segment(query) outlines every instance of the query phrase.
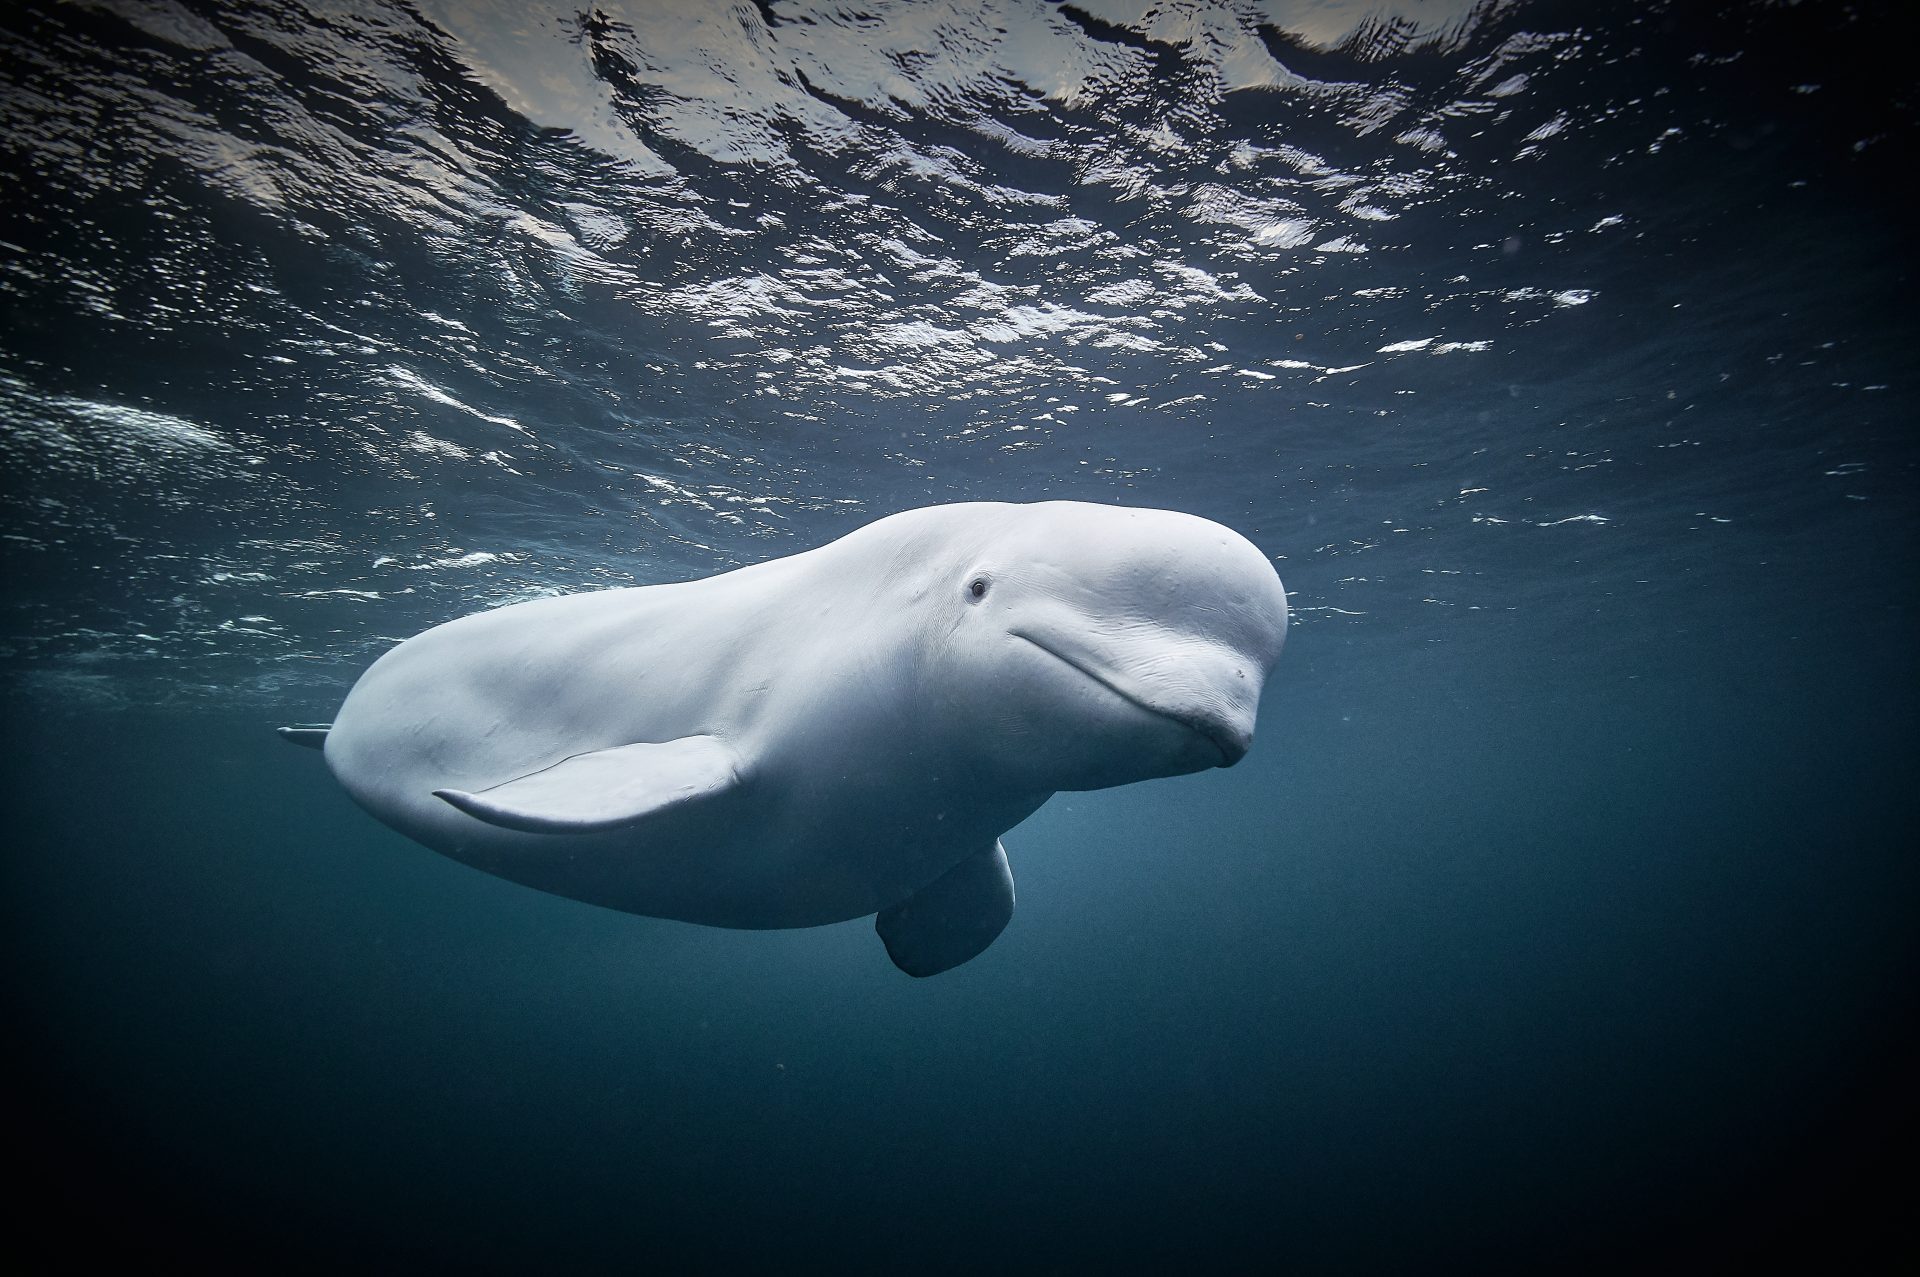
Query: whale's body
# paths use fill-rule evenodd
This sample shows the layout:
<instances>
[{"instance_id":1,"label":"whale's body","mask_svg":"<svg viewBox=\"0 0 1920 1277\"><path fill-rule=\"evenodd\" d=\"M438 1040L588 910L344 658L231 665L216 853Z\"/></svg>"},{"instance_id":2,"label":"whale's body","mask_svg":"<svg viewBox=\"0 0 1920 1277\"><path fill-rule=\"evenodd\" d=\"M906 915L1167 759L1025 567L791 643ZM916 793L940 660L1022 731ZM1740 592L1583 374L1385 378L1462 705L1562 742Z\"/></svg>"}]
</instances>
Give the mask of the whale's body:
<instances>
[{"instance_id":1,"label":"whale's body","mask_svg":"<svg viewBox=\"0 0 1920 1277\"><path fill-rule=\"evenodd\" d=\"M915 975L943 970L980 952L1011 916L1012 883L998 838L1060 789L1089 789L1233 764L1249 746L1261 688L1285 638L1286 598L1272 566L1253 545L1221 525L1176 512L1051 502L936 506L883 518L823 547L697 581L577 594L513 605L442 624L389 650L355 684L323 741L327 764L352 796L383 822L454 859L534 888L638 914L737 928L805 927L874 914L895 961Z\"/></svg>"}]
</instances>

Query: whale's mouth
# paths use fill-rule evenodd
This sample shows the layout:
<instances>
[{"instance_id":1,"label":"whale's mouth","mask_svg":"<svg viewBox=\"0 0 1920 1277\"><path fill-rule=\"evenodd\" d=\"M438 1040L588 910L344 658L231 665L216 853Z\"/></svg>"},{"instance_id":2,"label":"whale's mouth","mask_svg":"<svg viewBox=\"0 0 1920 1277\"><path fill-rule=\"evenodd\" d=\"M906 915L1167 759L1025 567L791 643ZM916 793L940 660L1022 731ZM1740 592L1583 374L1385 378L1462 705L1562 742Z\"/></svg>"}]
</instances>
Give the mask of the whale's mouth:
<instances>
[{"instance_id":1,"label":"whale's mouth","mask_svg":"<svg viewBox=\"0 0 1920 1277\"><path fill-rule=\"evenodd\" d=\"M1198 715L1182 715L1152 705L1121 686L1095 666L1064 652L1033 635L1020 630L1010 630L1011 635L1032 645L1075 670L1141 710L1176 724L1208 740L1221 755L1220 767L1231 767L1247 753L1248 743L1223 725Z\"/></svg>"}]
</instances>

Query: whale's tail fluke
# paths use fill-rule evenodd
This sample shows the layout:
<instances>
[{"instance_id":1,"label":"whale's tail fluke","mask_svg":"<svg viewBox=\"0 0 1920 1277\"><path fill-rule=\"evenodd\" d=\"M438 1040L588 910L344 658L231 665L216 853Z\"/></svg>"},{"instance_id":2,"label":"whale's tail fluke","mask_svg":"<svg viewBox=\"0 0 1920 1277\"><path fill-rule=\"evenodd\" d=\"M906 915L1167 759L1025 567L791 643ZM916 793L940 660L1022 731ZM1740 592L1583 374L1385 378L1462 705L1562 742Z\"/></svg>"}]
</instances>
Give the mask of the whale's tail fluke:
<instances>
[{"instance_id":1,"label":"whale's tail fluke","mask_svg":"<svg viewBox=\"0 0 1920 1277\"><path fill-rule=\"evenodd\" d=\"M316 750L323 747L331 727L330 725L283 726L276 729L279 736L292 743Z\"/></svg>"}]
</instances>

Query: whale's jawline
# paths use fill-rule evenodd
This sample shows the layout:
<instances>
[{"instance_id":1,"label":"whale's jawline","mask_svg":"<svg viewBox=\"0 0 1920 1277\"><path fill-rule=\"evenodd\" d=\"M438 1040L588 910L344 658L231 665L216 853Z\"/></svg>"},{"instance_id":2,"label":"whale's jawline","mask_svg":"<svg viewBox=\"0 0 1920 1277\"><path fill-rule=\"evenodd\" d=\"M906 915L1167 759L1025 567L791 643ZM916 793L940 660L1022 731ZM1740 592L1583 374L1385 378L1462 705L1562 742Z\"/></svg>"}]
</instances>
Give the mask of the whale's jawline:
<instances>
[{"instance_id":1,"label":"whale's jawline","mask_svg":"<svg viewBox=\"0 0 1920 1277\"><path fill-rule=\"evenodd\" d=\"M1076 659L1028 633L1018 629L1008 631L1013 637L1023 640L1105 688L1117 696L1145 712L1175 724L1206 739L1220 754L1222 767L1232 766L1238 759L1238 753L1223 742L1219 729L1204 720L1175 714L1147 703L1117 685L1113 680L1085 662Z\"/></svg>"}]
</instances>

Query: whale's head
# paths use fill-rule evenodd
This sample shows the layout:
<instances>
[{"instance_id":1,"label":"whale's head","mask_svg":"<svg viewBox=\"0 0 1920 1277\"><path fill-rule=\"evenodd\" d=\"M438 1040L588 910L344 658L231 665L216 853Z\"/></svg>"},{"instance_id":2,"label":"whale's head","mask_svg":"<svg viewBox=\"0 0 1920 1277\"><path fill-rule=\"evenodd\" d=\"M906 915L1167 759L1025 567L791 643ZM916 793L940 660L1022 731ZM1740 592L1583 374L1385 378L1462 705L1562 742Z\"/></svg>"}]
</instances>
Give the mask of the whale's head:
<instances>
[{"instance_id":1,"label":"whale's head","mask_svg":"<svg viewBox=\"0 0 1920 1277\"><path fill-rule=\"evenodd\" d=\"M1014 781L1050 791L1094 789L1235 764L1251 745L1261 691L1285 641L1288 608L1282 583L1262 551L1234 531L1202 518L1170 511L1064 502L975 506L978 525L944 561L921 601L935 622L926 674L943 708L981 748L977 762Z\"/></svg>"}]
</instances>

